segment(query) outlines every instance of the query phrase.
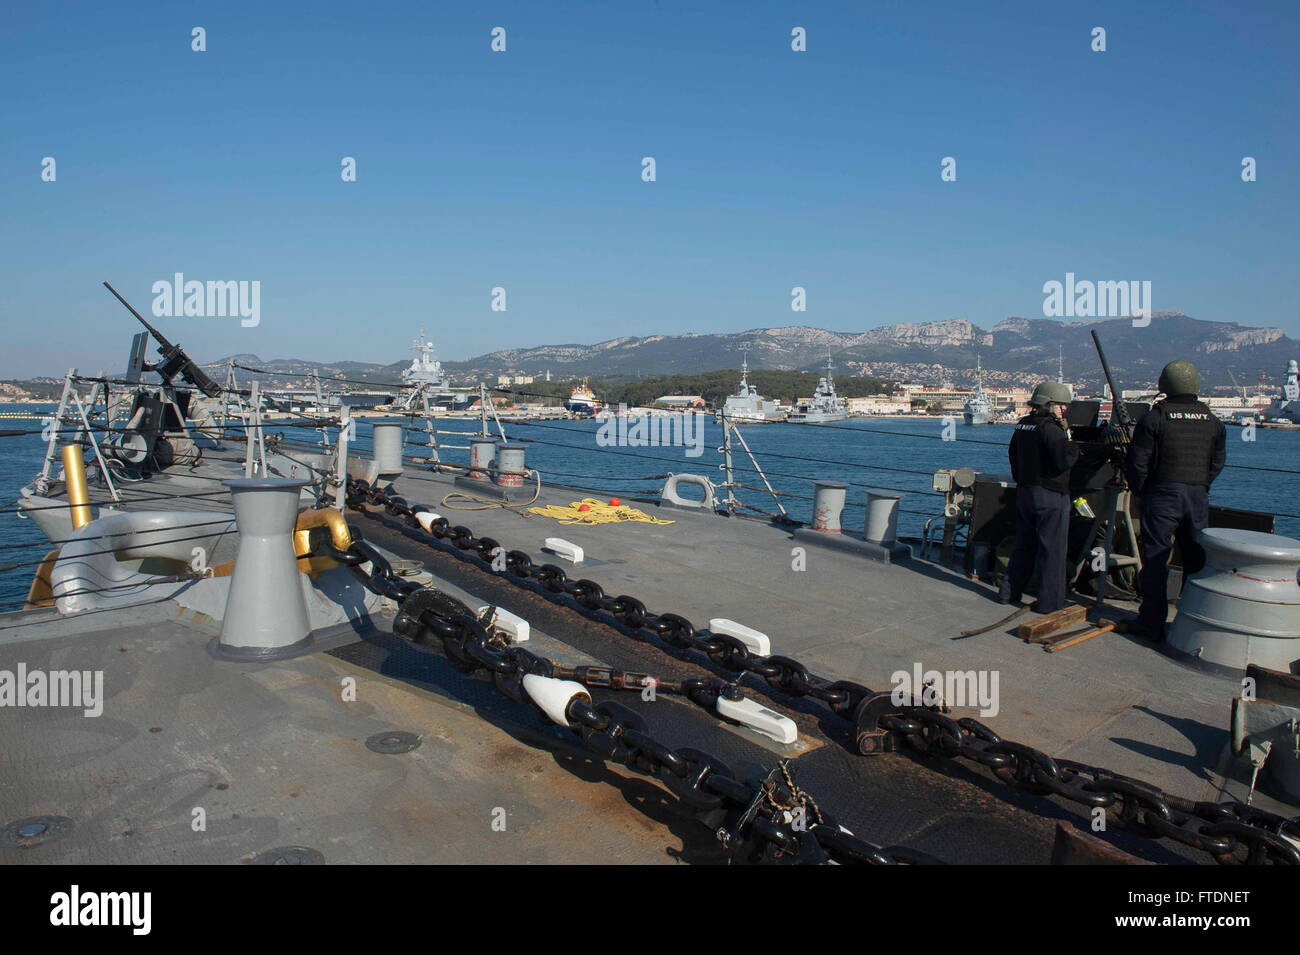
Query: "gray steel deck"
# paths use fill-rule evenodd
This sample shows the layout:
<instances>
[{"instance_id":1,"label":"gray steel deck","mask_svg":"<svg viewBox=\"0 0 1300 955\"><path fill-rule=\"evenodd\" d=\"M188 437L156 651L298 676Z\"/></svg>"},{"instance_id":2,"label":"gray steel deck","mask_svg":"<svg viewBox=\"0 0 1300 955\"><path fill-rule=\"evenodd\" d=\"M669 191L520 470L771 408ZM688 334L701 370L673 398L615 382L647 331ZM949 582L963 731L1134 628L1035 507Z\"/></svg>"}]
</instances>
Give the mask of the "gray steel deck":
<instances>
[{"instance_id":1,"label":"gray steel deck","mask_svg":"<svg viewBox=\"0 0 1300 955\"><path fill-rule=\"evenodd\" d=\"M761 520L732 518L623 499L672 524L619 523L593 526L565 525L538 515L526 518L502 509L466 513L439 506L453 484L450 477L410 471L394 485L409 501L424 503L476 533L565 568L571 577L591 577L609 594L626 593L639 598L654 612L676 611L703 628L712 617L727 617L768 633L775 653L794 656L819 676L860 681L875 689L889 689L894 671L911 669L994 670L999 674L1000 712L987 718L967 709L956 714L976 716L1003 736L1061 756L1137 777L1189 798L1217 799L1227 758L1229 705L1238 683L1187 666L1138 639L1110 633L1052 655L1021 641L1010 628L956 641L960 632L1000 620L1009 610L992 601L993 589L952 570L919 560L889 565L794 540L787 530ZM559 536L584 546L588 561L577 568L540 550L547 536ZM591 493L547 486L538 504L567 504ZM792 570L792 548L805 547L806 571Z\"/></svg>"},{"instance_id":2,"label":"gray steel deck","mask_svg":"<svg viewBox=\"0 0 1300 955\"><path fill-rule=\"evenodd\" d=\"M106 701L102 717L86 718L80 709L24 708L0 709L0 826L40 814L69 817L73 824L65 835L26 849L0 843L0 863L239 863L279 846L306 846L320 851L328 863L672 863L685 844L674 828L698 844L708 831L667 812L668 797L648 783L537 747L545 732L528 724L528 707L495 710L499 698L482 682L476 707L353 664L325 651L281 662L250 665L216 661L205 649L214 632L168 603L100 615L56 636L64 621L14 628L24 615L0 616L0 668L103 670ZM401 755L378 754L364 746L368 736L401 729L421 736L421 746ZM339 693L346 678L356 680L356 702L343 702ZM206 812L206 832L192 829L195 808ZM496 807L505 809L505 831L491 828ZM351 633L333 643L356 643Z\"/></svg>"}]
</instances>

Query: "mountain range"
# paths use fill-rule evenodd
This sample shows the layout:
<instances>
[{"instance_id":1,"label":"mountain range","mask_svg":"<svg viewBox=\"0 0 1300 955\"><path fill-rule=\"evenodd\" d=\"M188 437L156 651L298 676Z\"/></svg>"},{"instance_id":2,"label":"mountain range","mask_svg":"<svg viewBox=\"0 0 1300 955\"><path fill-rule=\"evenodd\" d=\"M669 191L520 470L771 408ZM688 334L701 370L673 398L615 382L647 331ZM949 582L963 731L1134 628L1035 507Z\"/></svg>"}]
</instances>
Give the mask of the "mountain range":
<instances>
[{"instance_id":1,"label":"mountain range","mask_svg":"<svg viewBox=\"0 0 1300 955\"><path fill-rule=\"evenodd\" d=\"M1135 327L1131 318L1076 321L1010 316L987 330L965 319L886 325L862 332L838 332L801 325L730 333L622 337L594 344L562 344L500 350L463 361L443 361L443 366L457 384L503 375L543 375L549 371L553 380L592 378L610 382L738 367L745 353L751 367L818 372L831 357L836 375L867 375L933 384L969 384L974 380L977 354L987 385L1027 384L1058 375L1058 355L1066 380L1099 390L1103 377L1089 332L1097 330L1120 388L1142 388L1153 384L1164 362L1186 357L1199 367L1205 386L1255 385L1261 375L1276 384L1291 357L1300 357L1300 347L1279 328L1200 320L1179 312L1155 312L1145 327ZM316 372L330 376L391 384L410 359L385 365L350 361L322 362L237 355L205 367L219 370L227 361L268 370L276 378Z\"/></svg>"}]
</instances>

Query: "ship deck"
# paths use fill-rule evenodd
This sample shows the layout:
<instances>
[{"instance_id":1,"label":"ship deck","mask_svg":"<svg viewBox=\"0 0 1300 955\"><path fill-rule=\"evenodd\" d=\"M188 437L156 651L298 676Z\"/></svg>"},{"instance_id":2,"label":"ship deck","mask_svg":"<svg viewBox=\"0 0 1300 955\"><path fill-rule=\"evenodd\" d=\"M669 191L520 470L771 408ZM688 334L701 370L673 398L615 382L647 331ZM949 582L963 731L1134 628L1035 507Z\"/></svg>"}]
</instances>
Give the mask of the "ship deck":
<instances>
[{"instance_id":1,"label":"ship deck","mask_svg":"<svg viewBox=\"0 0 1300 955\"><path fill-rule=\"evenodd\" d=\"M88 719L79 708L0 709L0 747L6 768L0 779L0 864L234 864L261 861L275 849L306 846L328 863L661 863L722 858L700 824L673 815L666 792L620 768L601 766L555 737L526 707L510 703L482 682L460 676L441 656L414 649L385 633L317 635L316 653L271 663L237 664L213 659L207 648L217 629L169 602L63 620L48 611L0 615L0 670L98 670L104 672L104 713ZM57 837L26 846L5 827L32 817L62 817ZM420 745L407 753L382 753L366 747L369 737L396 732L414 733ZM347 680L356 681L355 702L341 699Z\"/></svg>"},{"instance_id":2,"label":"ship deck","mask_svg":"<svg viewBox=\"0 0 1300 955\"><path fill-rule=\"evenodd\" d=\"M279 846L307 846L331 862L721 862L714 835L651 779L591 760L565 732L495 691L481 676L462 676L443 656L393 637L390 617L377 618L374 632L318 634L313 652L293 659L259 664L220 662L207 653L217 625L169 602L62 619L50 610L0 615L0 668L103 670L106 700L103 717L87 719L77 709L0 709L0 745L8 769L0 780L0 827L33 816L65 816L72 822L57 837L22 850L0 839L0 862L245 863ZM888 690L896 670L997 670L1001 709L980 719L1006 738L1152 782L1180 796L1215 799L1223 788L1231 680L1189 669L1146 645L1112 633L1054 655L1001 630L954 642L956 634L1006 615L985 586L929 562L882 563L808 544L806 571L793 571L791 532L775 525L632 502L671 524L564 525L498 508L465 514L441 506L444 495L458 488L449 475L410 471L395 484L402 494L544 563L543 538L560 535L585 547L588 560L570 573L641 599L652 611L680 613L699 626L724 616L767 632L777 653L795 657L819 675ZM750 696L793 717L800 727L800 743L783 748L666 693L648 704L636 694L594 691L643 713L656 740L713 752L745 778L756 779L788 757L800 783L841 823L872 843L906 845L953 862L1049 862L1058 824L1086 830L1088 820L1071 804L1011 790L984 770L906 752L859 757L841 722L818 704L770 695L752 676L741 682ZM449 546L373 509L349 512L349 521L389 553L423 560L436 585L472 603L495 603L531 620L533 651L569 664L596 663L678 679L708 671L695 658L645 642L500 578ZM1142 840L1116 830L1102 837L1122 850L1155 862L1207 862L1210 858L1174 843ZM411 752L384 755L366 748L367 738L397 730L421 740ZM590 493L547 485L539 504L566 504ZM356 702L340 699L346 679L356 680ZM496 809L505 809L505 831L492 827ZM205 832L191 824L199 808L206 812Z\"/></svg>"},{"instance_id":3,"label":"ship deck","mask_svg":"<svg viewBox=\"0 0 1300 955\"><path fill-rule=\"evenodd\" d=\"M625 522L583 527L498 508L466 514L439 506L444 494L456 488L449 476L408 472L394 484L407 501L423 503L503 545L597 582L607 594L630 594L656 612L675 612L704 628L712 617L729 618L768 634L774 653L794 657L819 676L858 681L876 690L891 689L896 671L997 671L1000 698L997 715L982 716L970 707L954 714L978 718L1000 735L1055 755L1136 777L1190 799L1218 799L1235 789L1237 767L1227 750L1230 703L1241 687L1235 678L1198 669L1141 639L1112 632L1052 654L1022 641L1014 631L1031 613L1004 628L964 639L959 634L1004 618L1009 609L994 602L994 589L954 569L914 558L893 565L794 538L788 529L762 519L730 517L622 498L671 525ZM559 536L583 546L587 560L577 567L540 550L547 536ZM537 504L569 504L593 492L547 486ZM1106 615L1118 619L1134 615L1134 604L1107 603ZM1255 793L1255 804L1295 814L1263 792ZM794 547L805 547L806 571L792 570ZM744 686L763 687L762 681L749 676Z\"/></svg>"}]
</instances>

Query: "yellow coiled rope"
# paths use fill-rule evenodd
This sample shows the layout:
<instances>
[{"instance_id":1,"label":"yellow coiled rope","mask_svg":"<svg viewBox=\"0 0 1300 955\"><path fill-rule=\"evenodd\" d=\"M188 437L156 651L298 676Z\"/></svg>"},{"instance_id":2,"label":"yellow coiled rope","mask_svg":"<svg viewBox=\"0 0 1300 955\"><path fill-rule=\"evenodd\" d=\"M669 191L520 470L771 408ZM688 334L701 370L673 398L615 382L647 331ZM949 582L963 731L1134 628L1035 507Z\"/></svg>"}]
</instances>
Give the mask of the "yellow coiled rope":
<instances>
[{"instance_id":1,"label":"yellow coiled rope","mask_svg":"<svg viewBox=\"0 0 1300 955\"><path fill-rule=\"evenodd\" d=\"M613 505L595 498L585 498L565 506L555 505L528 508L531 514L555 519L561 524L586 524L591 525L624 522L638 522L662 525L674 523L673 521L658 519L636 508L626 505ZM588 505L588 510L580 510L582 505Z\"/></svg>"}]
</instances>

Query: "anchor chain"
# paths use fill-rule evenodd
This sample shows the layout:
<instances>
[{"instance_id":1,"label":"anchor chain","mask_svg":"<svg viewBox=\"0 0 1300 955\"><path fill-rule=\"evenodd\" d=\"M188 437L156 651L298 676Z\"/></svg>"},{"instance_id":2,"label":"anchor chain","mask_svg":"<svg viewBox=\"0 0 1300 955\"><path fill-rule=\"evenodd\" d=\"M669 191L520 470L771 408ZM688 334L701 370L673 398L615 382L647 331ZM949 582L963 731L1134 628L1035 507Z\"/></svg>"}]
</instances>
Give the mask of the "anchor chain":
<instances>
[{"instance_id":1,"label":"anchor chain","mask_svg":"<svg viewBox=\"0 0 1300 955\"><path fill-rule=\"evenodd\" d=\"M941 860L904 846L880 847L835 824L807 793L795 785L790 767L782 764L783 785L767 780L758 788L738 779L721 759L693 748L673 749L653 738L642 715L613 700L591 703L577 695L565 707L566 727L588 753L605 762L613 762L660 781L681 803L714 829L722 846L738 861L784 864L942 864ZM517 703L532 703L539 712L545 712L523 687L525 675L564 679L570 674L591 677L592 685L637 684L648 674L620 674L622 681L613 680L614 671L596 667L568 668L511 643L503 634L493 632L459 600L439 590L400 578L379 551L357 536L346 552L333 547L327 533L310 535L311 551L342 562L374 593L396 600L400 606L393 626L394 632L419 647L440 647L459 671L467 675L486 670L495 688ZM682 682L688 696L704 698L716 691L704 679Z\"/></svg>"},{"instance_id":2,"label":"anchor chain","mask_svg":"<svg viewBox=\"0 0 1300 955\"><path fill-rule=\"evenodd\" d=\"M1032 747L1001 738L988 727L969 717L956 720L922 707L903 707L898 713L882 716L881 726L904 737L912 745L934 756L968 759L990 769L1002 782L1032 793L1057 795L1089 809L1102 808L1126 831L1148 839L1169 838L1207 853L1223 864L1300 864L1300 851L1292 840L1300 836L1298 822L1236 801L1221 802L1192 801L1166 793L1154 785L1098 767L1050 756Z\"/></svg>"},{"instance_id":3,"label":"anchor chain","mask_svg":"<svg viewBox=\"0 0 1300 955\"><path fill-rule=\"evenodd\" d=\"M428 534L486 562L498 576L518 582L533 581L552 596L569 596L587 616L611 615L623 628L655 637L670 648L702 654L721 669L760 676L769 686L790 697L819 699L837 716L853 723L859 750L865 754L895 749L901 741L931 756L972 762L985 767L1008 786L1040 795L1056 795L1089 809L1100 807L1124 831L1151 840L1167 838L1208 853L1220 864L1300 864L1300 816L1290 819L1231 800L1220 803L1187 800L1167 793L1153 785L1097 767L1053 757L1028 745L1003 739L975 719L947 717L944 706L896 705L889 696L855 682L820 678L792 656L755 654L738 638L697 629L684 615L651 612L639 599L628 595L608 596L597 582L587 579L570 580L562 568L549 563L537 566L525 552L505 549L491 537L477 538L469 528L438 516L429 525ZM347 506L377 505L412 528L423 529L416 515L433 510L361 480L348 479Z\"/></svg>"}]
</instances>

